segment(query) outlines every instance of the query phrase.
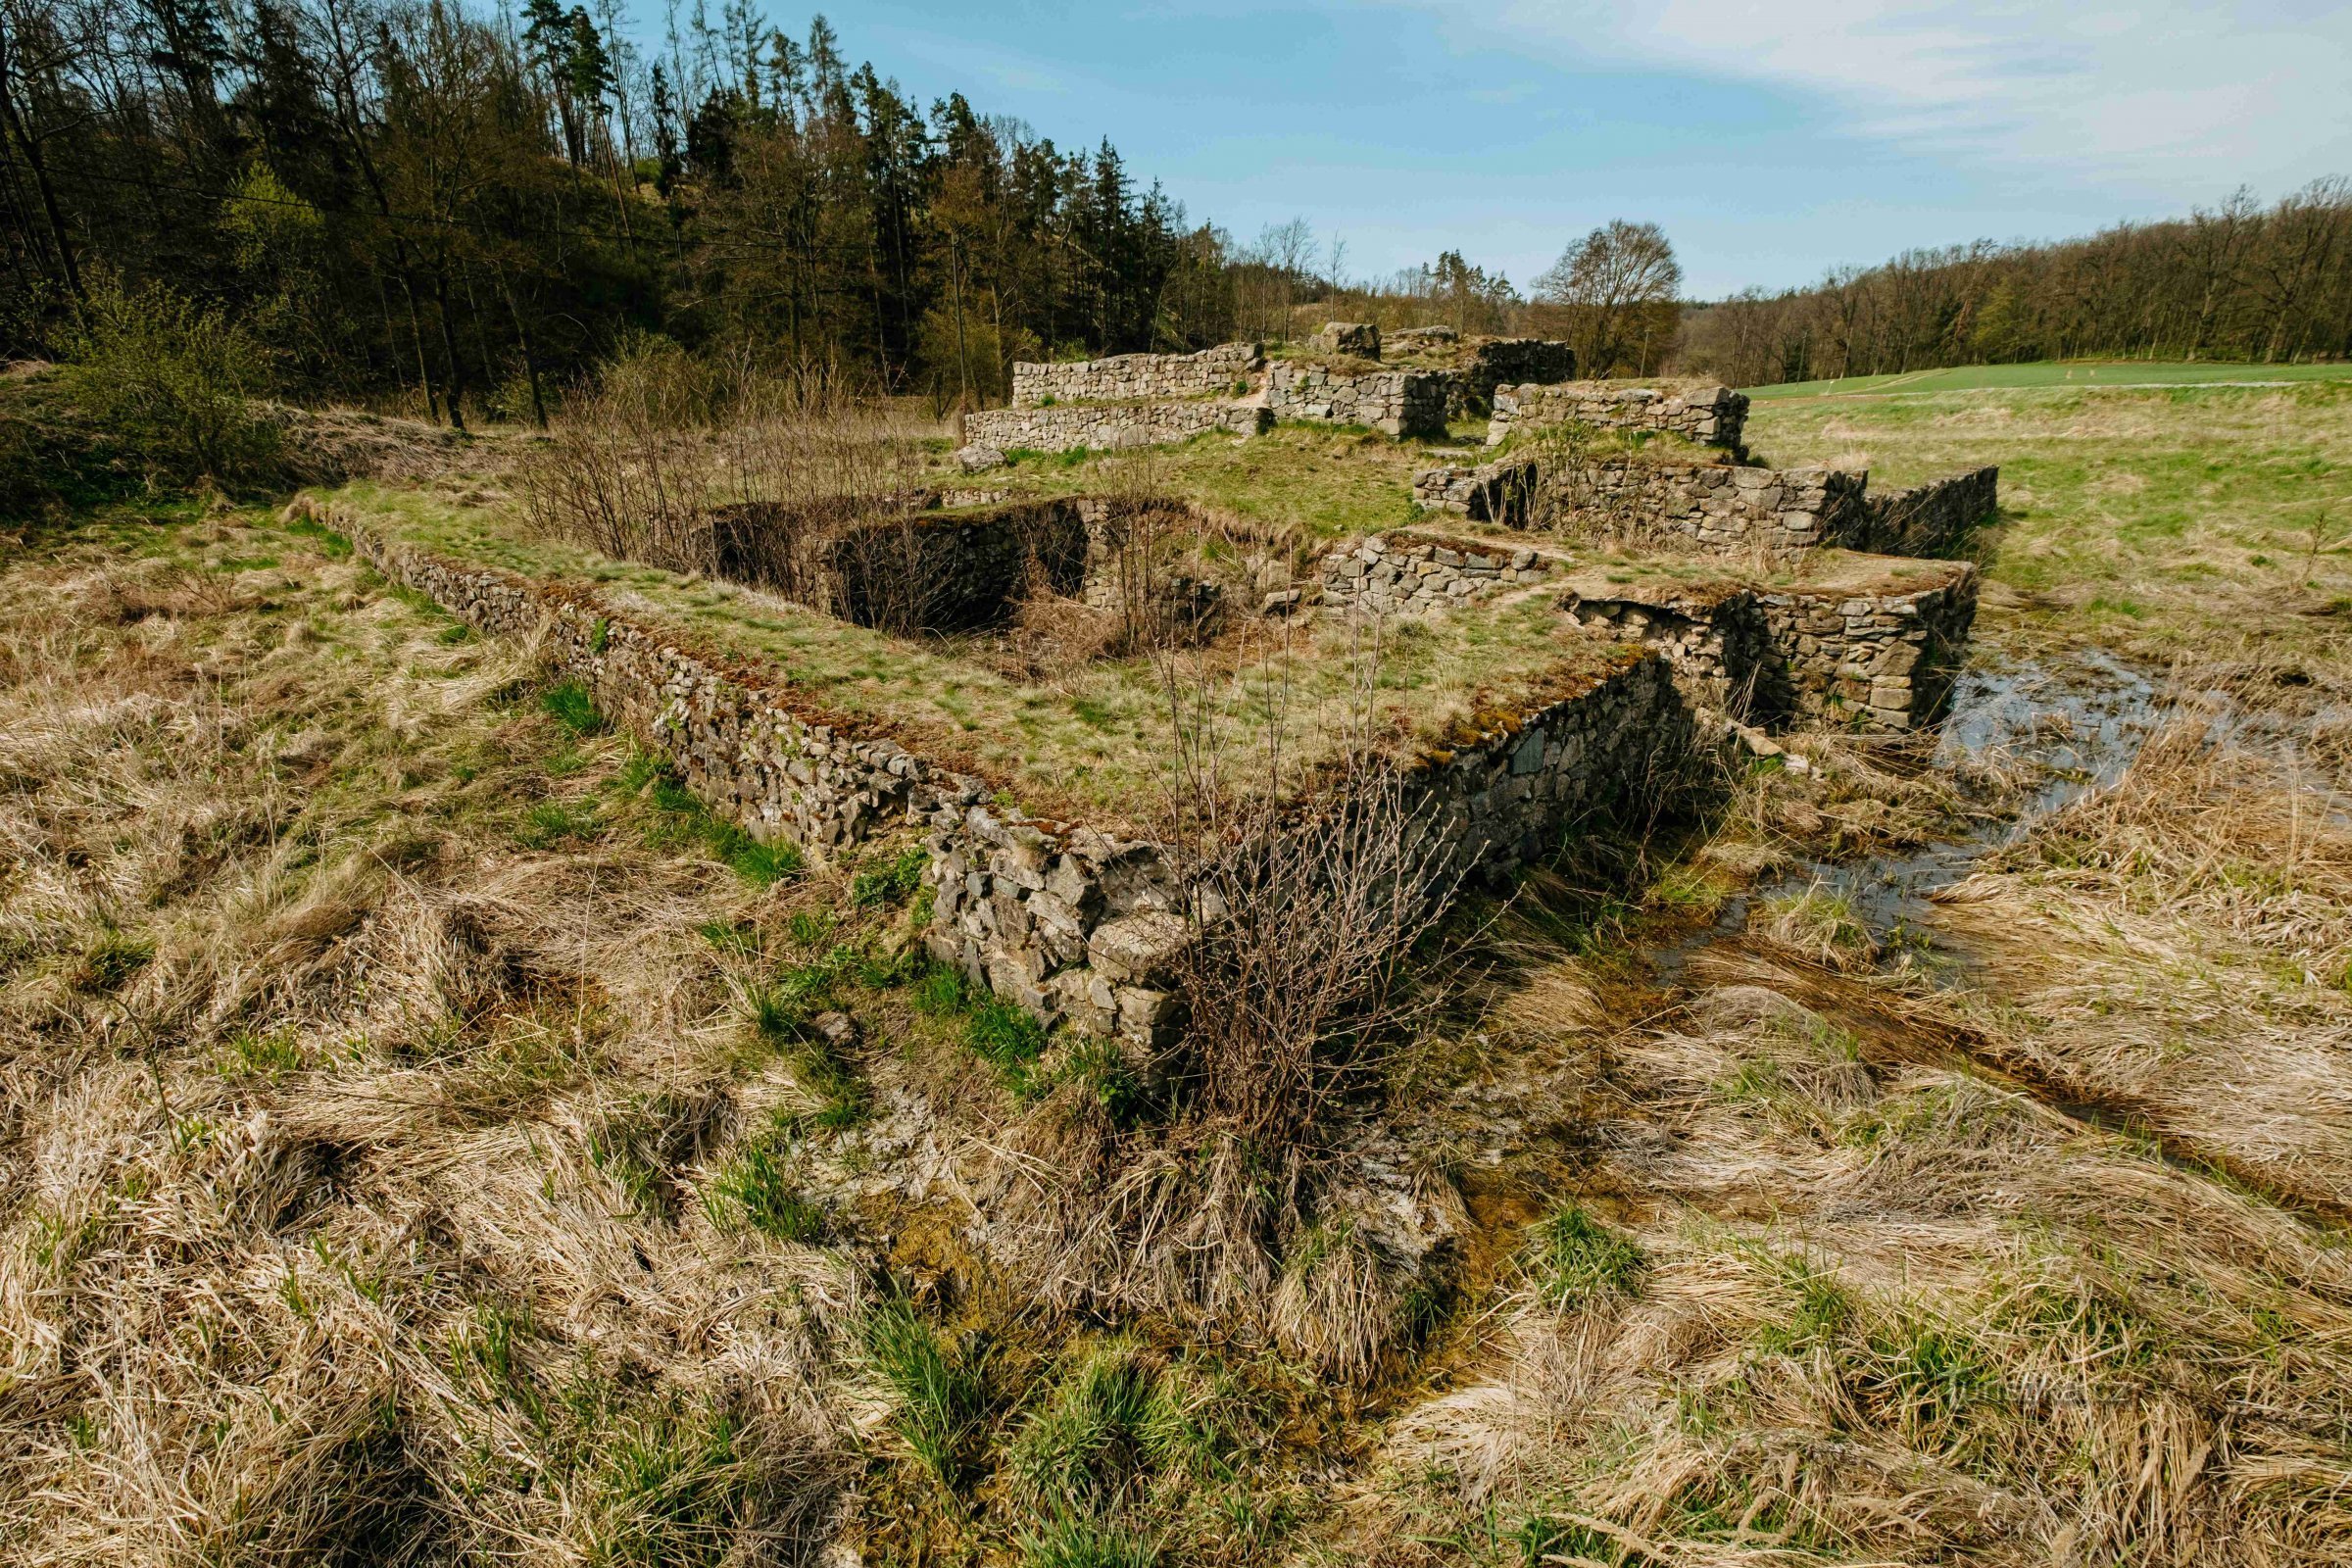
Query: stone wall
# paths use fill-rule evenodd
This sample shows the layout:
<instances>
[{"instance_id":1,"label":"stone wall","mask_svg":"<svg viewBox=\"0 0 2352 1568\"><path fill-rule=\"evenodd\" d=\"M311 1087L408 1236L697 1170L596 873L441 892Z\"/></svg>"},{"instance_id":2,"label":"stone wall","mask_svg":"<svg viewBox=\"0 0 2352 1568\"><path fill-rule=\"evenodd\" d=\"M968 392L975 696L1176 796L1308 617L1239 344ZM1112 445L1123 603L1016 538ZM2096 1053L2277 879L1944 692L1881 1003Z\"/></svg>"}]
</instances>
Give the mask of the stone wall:
<instances>
[{"instance_id":1,"label":"stone wall","mask_svg":"<svg viewBox=\"0 0 2352 1568\"><path fill-rule=\"evenodd\" d=\"M1670 433L1702 444L1740 452L1749 400L1745 395L1706 381L1664 382L1639 387L1604 381L1571 381L1554 384L1527 383L1495 387L1487 444L1497 445L1516 430L1573 421L1600 428Z\"/></svg>"},{"instance_id":2,"label":"stone wall","mask_svg":"<svg viewBox=\"0 0 2352 1568\"><path fill-rule=\"evenodd\" d=\"M1458 380L1451 416L1461 418L1490 417L1494 413L1496 390L1504 385L1566 382L1575 374L1575 353L1567 342L1527 337L1472 339L1456 369Z\"/></svg>"},{"instance_id":3,"label":"stone wall","mask_svg":"<svg viewBox=\"0 0 2352 1568\"><path fill-rule=\"evenodd\" d=\"M1053 407L975 412L964 416L966 469L976 469L1004 462L1004 453L1021 449L1050 452L1077 449L1111 450L1183 441L1201 432L1219 431L1248 436L1261 433L1271 422L1265 410L1247 402L1198 400L1140 404L1058 404Z\"/></svg>"},{"instance_id":4,"label":"stone wall","mask_svg":"<svg viewBox=\"0 0 2352 1568\"><path fill-rule=\"evenodd\" d=\"M1777 589L1703 585L1570 596L1563 607L1580 625L1655 648L1669 659L1690 701L1771 728L1797 721L1883 731L1912 730L1934 721L1947 701L1966 648L1978 597L1975 568L1959 564L1926 583Z\"/></svg>"},{"instance_id":5,"label":"stone wall","mask_svg":"<svg viewBox=\"0 0 2352 1568\"><path fill-rule=\"evenodd\" d=\"M1265 406L1277 418L1365 426L1396 437L1444 436L1453 378L1450 372L1389 369L1349 374L1305 362L1276 362L1268 368Z\"/></svg>"},{"instance_id":6,"label":"stone wall","mask_svg":"<svg viewBox=\"0 0 2352 1568\"><path fill-rule=\"evenodd\" d=\"M1051 404L1240 396L1237 384L1250 378L1259 368L1262 352L1256 343L1234 342L1188 355L1134 354L1081 362L1044 364L1016 362L1012 368L1011 408L1034 409Z\"/></svg>"},{"instance_id":7,"label":"stone wall","mask_svg":"<svg viewBox=\"0 0 2352 1568\"><path fill-rule=\"evenodd\" d=\"M1596 831L1601 813L1622 803L1642 801L1668 786L1687 766L1696 744L1692 714L1673 682L1670 666L1653 652L1620 649L1609 671L1575 692L1425 757L1413 779L1414 796L1447 847L1445 867L1452 887L1500 876L1560 850L1566 833Z\"/></svg>"},{"instance_id":8,"label":"stone wall","mask_svg":"<svg viewBox=\"0 0 2352 1568\"><path fill-rule=\"evenodd\" d=\"M882 826L907 822L928 828L929 951L1048 1022L1162 1045L1178 1023L1170 964L1189 935L1182 886L1162 847L1085 826L1033 818L1005 805L988 780L940 768L881 735L864 736L809 708L796 695L636 617L616 612L590 591L446 561L394 543L354 518L330 512L324 519L350 536L361 556L394 581L427 596L484 634L538 637L555 670L583 682L612 722L670 756L688 788L716 813L763 841L789 838L824 858L838 857ZM1408 766L1407 797L1441 847L1428 894L1441 899L1467 880L1506 870L1558 846L1559 836L1611 802L1649 786L1658 765L1680 765L1690 726L1663 659L1625 648L1600 674L1518 716L1424 754Z\"/></svg>"},{"instance_id":9,"label":"stone wall","mask_svg":"<svg viewBox=\"0 0 2352 1568\"><path fill-rule=\"evenodd\" d=\"M1404 529L1345 544L1325 557L1319 571L1325 603L1336 608L1356 609L1384 615L1424 616L1470 600L1504 584L1540 581L1551 572L1553 563L1534 550L1447 539Z\"/></svg>"},{"instance_id":10,"label":"stone wall","mask_svg":"<svg viewBox=\"0 0 2352 1568\"><path fill-rule=\"evenodd\" d=\"M1998 466L1988 466L1950 475L1909 488L1871 493L1838 543L1857 551L1918 557L1940 557L1954 554L1971 532L1998 514Z\"/></svg>"},{"instance_id":11,"label":"stone wall","mask_svg":"<svg viewBox=\"0 0 2352 1568\"><path fill-rule=\"evenodd\" d=\"M1533 460L1511 459L1475 466L1444 466L1422 470L1413 478L1414 498L1422 506L1510 527L1530 527L1532 518L1548 514L1558 531L1590 534L1619 544L1718 554L1784 556L1822 545L1842 543L1858 531L1867 476L1820 467L1780 470L1728 464L1684 463L1613 454L1588 463L1571 475L1542 479Z\"/></svg>"}]
</instances>

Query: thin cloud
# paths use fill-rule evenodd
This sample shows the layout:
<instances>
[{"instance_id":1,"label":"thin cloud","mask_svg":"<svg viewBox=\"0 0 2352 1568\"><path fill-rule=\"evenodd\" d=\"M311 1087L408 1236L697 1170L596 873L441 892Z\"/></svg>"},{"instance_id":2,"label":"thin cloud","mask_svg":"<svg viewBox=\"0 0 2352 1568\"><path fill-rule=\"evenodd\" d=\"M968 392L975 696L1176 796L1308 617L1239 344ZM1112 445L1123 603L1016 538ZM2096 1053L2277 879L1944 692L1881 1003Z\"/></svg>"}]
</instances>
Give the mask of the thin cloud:
<instances>
[{"instance_id":1,"label":"thin cloud","mask_svg":"<svg viewBox=\"0 0 2352 1568\"><path fill-rule=\"evenodd\" d=\"M1577 0L1504 0L1479 9L1480 24L1582 65L1641 63L1797 90L1818 97L1855 133L1915 147L2164 188L2208 188L2216 179L2301 180L2352 163L2352 6L2283 3L2088 9L2050 4L1972 7L1936 0L1788 0L1768 6L1730 0L1661 0L1638 8ZM1466 18L1454 0L1406 0L1419 8Z\"/></svg>"}]
</instances>

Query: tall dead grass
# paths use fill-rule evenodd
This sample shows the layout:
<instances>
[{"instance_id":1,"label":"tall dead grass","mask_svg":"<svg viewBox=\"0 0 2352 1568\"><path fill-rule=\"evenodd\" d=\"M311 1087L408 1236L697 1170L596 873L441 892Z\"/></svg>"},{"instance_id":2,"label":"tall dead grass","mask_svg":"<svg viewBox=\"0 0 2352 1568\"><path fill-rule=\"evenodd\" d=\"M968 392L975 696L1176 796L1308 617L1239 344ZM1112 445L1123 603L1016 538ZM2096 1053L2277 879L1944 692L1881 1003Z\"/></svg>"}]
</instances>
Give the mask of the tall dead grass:
<instances>
[{"instance_id":1,"label":"tall dead grass","mask_svg":"<svg viewBox=\"0 0 2352 1568\"><path fill-rule=\"evenodd\" d=\"M528 653L449 636L449 622L364 590L363 568L314 540L271 535L277 566L240 568L259 541L235 524L207 524L157 561L99 547L14 567L0 582L0 834L8 863L0 909L0 1540L11 1562L44 1564L474 1560L641 1561L795 1556L832 1536L857 1445L835 1385L865 1286L841 1254L721 1238L693 1207L647 1211L605 1134L620 1119L670 1116L681 1133L646 1134L687 1171L733 1124L710 1092L712 1048L733 1033L720 964L696 924L733 917L744 897L723 867L616 845L554 854L522 850L511 828L519 802L570 787L543 772Z\"/></svg>"},{"instance_id":2,"label":"tall dead grass","mask_svg":"<svg viewBox=\"0 0 2352 1568\"><path fill-rule=\"evenodd\" d=\"M921 474L920 432L888 405L864 398L832 368L813 364L774 374L745 363L697 358L666 345L640 345L606 365L594 385L569 400L547 444L522 469L522 495L534 528L614 558L638 561L673 571L724 575L891 631L922 628L933 567L914 521L933 494Z\"/></svg>"}]
</instances>

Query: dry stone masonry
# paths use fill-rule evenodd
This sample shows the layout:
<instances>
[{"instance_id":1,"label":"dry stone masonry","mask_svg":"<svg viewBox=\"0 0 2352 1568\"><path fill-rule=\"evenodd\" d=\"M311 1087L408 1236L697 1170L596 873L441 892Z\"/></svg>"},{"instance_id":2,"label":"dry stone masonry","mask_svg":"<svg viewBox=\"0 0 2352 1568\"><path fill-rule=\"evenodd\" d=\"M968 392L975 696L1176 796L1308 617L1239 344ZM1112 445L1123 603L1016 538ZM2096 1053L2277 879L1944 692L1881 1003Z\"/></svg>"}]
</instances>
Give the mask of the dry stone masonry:
<instances>
[{"instance_id":1,"label":"dry stone masonry","mask_svg":"<svg viewBox=\"0 0 2352 1568\"><path fill-rule=\"evenodd\" d=\"M1373 535L1335 550L1324 559L1320 572L1324 604L1382 615L1422 617L1470 601L1507 584L1539 582L1551 572L1555 563L1532 549L1446 539L1405 530Z\"/></svg>"},{"instance_id":2,"label":"dry stone masonry","mask_svg":"<svg viewBox=\"0 0 2352 1568\"><path fill-rule=\"evenodd\" d=\"M1114 450L1184 441L1200 433L1221 431L1246 437L1262 433L1272 421L1265 410L1250 402L1196 400L1152 403L1058 404L1050 407L977 412L964 416L965 447L958 458L971 472L1004 463L1005 454L1014 451Z\"/></svg>"},{"instance_id":3,"label":"dry stone masonry","mask_svg":"<svg viewBox=\"0 0 2352 1568\"><path fill-rule=\"evenodd\" d=\"M1471 339L1458 365L1454 416L1458 417L1492 417L1498 389L1505 385L1567 382L1575 373L1575 353L1567 342L1527 337Z\"/></svg>"},{"instance_id":4,"label":"dry stone masonry","mask_svg":"<svg viewBox=\"0 0 2352 1568\"><path fill-rule=\"evenodd\" d=\"M1082 362L1045 364L1016 362L1012 371L1011 406L1016 409L1034 409L1059 403L1090 403L1240 396L1260 367L1262 350L1256 343L1233 342L1188 355L1132 354Z\"/></svg>"},{"instance_id":5,"label":"dry stone masonry","mask_svg":"<svg viewBox=\"0 0 2352 1568\"><path fill-rule=\"evenodd\" d=\"M1653 646L1669 658L1691 702L1773 727L1799 720L1882 731L1905 731L1926 725L1940 713L1956 676L1977 606L1977 573L1966 564L1952 564L1941 571L1910 569L1902 582L1778 588L1680 584L1571 595L1564 608L1580 625Z\"/></svg>"},{"instance_id":6,"label":"dry stone masonry","mask_svg":"<svg viewBox=\"0 0 2352 1568\"><path fill-rule=\"evenodd\" d=\"M1838 542L1851 549L1890 555L1925 557L1949 556L1958 550L1970 533L1998 514L1998 467L1987 466L1957 473L1909 488L1870 494L1851 530Z\"/></svg>"},{"instance_id":7,"label":"dry stone masonry","mask_svg":"<svg viewBox=\"0 0 2352 1568\"><path fill-rule=\"evenodd\" d=\"M1444 436L1453 379L1449 372L1391 369L1350 373L1306 362L1276 362L1268 368L1265 406L1275 418L1363 426L1396 437Z\"/></svg>"},{"instance_id":8,"label":"dry stone masonry","mask_svg":"<svg viewBox=\"0 0 2352 1568\"><path fill-rule=\"evenodd\" d=\"M939 767L884 736L863 736L809 710L790 690L736 668L578 587L538 583L504 571L455 563L397 544L352 515L324 514L387 578L424 595L483 634L540 638L555 669L585 684L604 712L642 741L666 751L694 795L761 841L789 839L823 857L839 857L883 825L905 821L928 828L929 951L1043 1019L1148 1044L1163 1043L1180 1020L1171 984L1175 956L1191 937L1186 896L1162 847L1085 826L1029 818L983 779ZM1595 678L1410 763L1408 795L1440 849L1425 891L1432 899L1555 846L1561 833L1645 782L1661 758L1679 759L1691 729L1663 659L1627 648Z\"/></svg>"},{"instance_id":9,"label":"dry stone masonry","mask_svg":"<svg viewBox=\"0 0 2352 1568\"><path fill-rule=\"evenodd\" d=\"M1506 459L1482 466L1436 466L1415 474L1414 499L1422 506L1510 527L1528 527L1541 515L1556 530L1605 537L1613 543L1733 556L1787 556L1824 545L1842 543L1859 531L1867 476L1820 466L1783 470L1722 463L1681 462L1639 454L1610 454L1582 465L1570 473L1543 473L1533 459Z\"/></svg>"},{"instance_id":10,"label":"dry stone masonry","mask_svg":"<svg viewBox=\"0 0 2352 1568\"><path fill-rule=\"evenodd\" d=\"M1573 421L1598 428L1672 434L1702 444L1740 452L1749 400L1743 393L1706 381L1662 382L1652 386L1629 386L1609 381L1572 381L1553 384L1527 383L1495 387L1487 443L1499 446L1514 431Z\"/></svg>"}]
</instances>

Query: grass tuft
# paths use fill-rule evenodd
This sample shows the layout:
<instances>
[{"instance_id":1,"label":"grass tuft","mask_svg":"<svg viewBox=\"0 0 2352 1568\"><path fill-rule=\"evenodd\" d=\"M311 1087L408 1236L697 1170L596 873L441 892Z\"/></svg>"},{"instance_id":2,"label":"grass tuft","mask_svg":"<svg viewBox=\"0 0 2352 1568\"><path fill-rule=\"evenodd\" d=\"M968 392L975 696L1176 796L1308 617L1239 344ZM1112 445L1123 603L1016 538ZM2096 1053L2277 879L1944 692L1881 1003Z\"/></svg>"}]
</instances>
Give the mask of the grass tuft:
<instances>
[{"instance_id":1,"label":"grass tuft","mask_svg":"<svg viewBox=\"0 0 2352 1568\"><path fill-rule=\"evenodd\" d=\"M1531 1228L1525 1265L1541 1299L1562 1310L1581 1308L1604 1298L1638 1296L1647 1263L1639 1246L1597 1221L1572 1201L1561 1206Z\"/></svg>"}]
</instances>

